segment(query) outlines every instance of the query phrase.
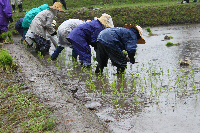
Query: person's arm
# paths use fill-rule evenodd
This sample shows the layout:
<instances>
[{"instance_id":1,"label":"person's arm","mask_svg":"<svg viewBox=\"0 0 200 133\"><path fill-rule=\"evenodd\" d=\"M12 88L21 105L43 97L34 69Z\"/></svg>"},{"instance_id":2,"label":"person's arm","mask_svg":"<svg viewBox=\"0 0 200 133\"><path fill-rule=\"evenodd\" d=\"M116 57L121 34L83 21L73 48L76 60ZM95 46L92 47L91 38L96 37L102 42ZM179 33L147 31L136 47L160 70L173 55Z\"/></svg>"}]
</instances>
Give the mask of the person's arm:
<instances>
[{"instance_id":1,"label":"person's arm","mask_svg":"<svg viewBox=\"0 0 200 133\"><path fill-rule=\"evenodd\" d=\"M45 27L46 27L48 33L52 36L56 35L57 33L55 29L53 28L52 24L54 17L51 13L47 13L46 18L46 23Z\"/></svg>"}]
</instances>

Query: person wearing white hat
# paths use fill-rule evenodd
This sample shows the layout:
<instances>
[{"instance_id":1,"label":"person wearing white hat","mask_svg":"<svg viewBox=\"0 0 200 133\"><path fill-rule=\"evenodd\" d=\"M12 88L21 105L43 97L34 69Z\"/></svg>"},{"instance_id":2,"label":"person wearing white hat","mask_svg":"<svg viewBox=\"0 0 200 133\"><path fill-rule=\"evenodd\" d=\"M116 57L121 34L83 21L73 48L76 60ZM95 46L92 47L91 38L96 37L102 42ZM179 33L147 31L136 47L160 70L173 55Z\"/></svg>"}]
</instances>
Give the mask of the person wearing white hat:
<instances>
[{"instance_id":1,"label":"person wearing white hat","mask_svg":"<svg viewBox=\"0 0 200 133\"><path fill-rule=\"evenodd\" d=\"M108 61L109 57L113 65L117 67L117 74L122 73L125 71L127 64L127 60L126 55L122 52L123 50L127 51L128 55L129 59L130 57L130 61L133 65L135 62L135 58L134 58L137 46L137 44L145 44L145 41L142 36L142 29L140 26L136 26L129 24L127 24L122 27L109 28L104 30L99 33L97 40L97 44L96 57L98 64L96 68L95 73L102 73L105 66L106 68Z\"/></svg>"},{"instance_id":2,"label":"person wearing white hat","mask_svg":"<svg viewBox=\"0 0 200 133\"><path fill-rule=\"evenodd\" d=\"M58 55L61 53L65 46L66 47L70 47L72 48L73 46L71 44L66 38L71 31L76 27L81 24L86 23L82 20L76 19L71 19L64 21L58 28L57 34L58 38L58 46L54 52L51 57L51 60L53 60L57 59ZM72 57L77 58L77 54L76 53L73 49L72 51Z\"/></svg>"},{"instance_id":3,"label":"person wearing white hat","mask_svg":"<svg viewBox=\"0 0 200 133\"><path fill-rule=\"evenodd\" d=\"M55 29L53 28L52 23L56 15L61 13L64 12L65 12L62 8L62 4L59 2L55 2L53 6L49 6L49 9L44 10L38 13L32 21L29 28L30 30L34 35L36 44L37 44L37 50L41 52L42 55L46 55L49 51L50 45L50 40L48 40L47 33L47 32L52 36L56 35L57 33Z\"/></svg>"},{"instance_id":4,"label":"person wearing white hat","mask_svg":"<svg viewBox=\"0 0 200 133\"><path fill-rule=\"evenodd\" d=\"M90 67L91 65L91 50L90 45L94 47L96 47L96 42L98 34L104 29L106 28L110 28L114 27L112 19L110 15L106 14L102 14L102 16L96 20L93 20L80 25L73 29L66 38L72 45L74 49L79 56L80 61L81 60L84 67Z\"/></svg>"}]
</instances>

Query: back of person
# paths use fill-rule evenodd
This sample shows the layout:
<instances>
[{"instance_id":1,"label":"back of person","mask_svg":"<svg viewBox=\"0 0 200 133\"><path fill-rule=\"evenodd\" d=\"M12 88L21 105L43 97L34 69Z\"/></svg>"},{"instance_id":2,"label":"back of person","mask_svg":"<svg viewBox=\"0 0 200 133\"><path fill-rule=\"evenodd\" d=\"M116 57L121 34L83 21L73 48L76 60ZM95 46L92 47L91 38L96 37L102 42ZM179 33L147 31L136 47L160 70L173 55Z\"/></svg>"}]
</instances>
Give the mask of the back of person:
<instances>
[{"instance_id":1,"label":"back of person","mask_svg":"<svg viewBox=\"0 0 200 133\"><path fill-rule=\"evenodd\" d=\"M9 22L9 18L12 18L12 12L10 2L9 0L0 0L0 30L3 31L7 31Z\"/></svg>"},{"instance_id":2,"label":"back of person","mask_svg":"<svg viewBox=\"0 0 200 133\"><path fill-rule=\"evenodd\" d=\"M38 7L39 8L35 7L37 8L32 8L30 11L26 12L24 19L22 23L22 27L25 28L23 29L27 31L30 26L31 23L35 16L40 12L44 10L48 9L48 4L44 4Z\"/></svg>"}]
</instances>

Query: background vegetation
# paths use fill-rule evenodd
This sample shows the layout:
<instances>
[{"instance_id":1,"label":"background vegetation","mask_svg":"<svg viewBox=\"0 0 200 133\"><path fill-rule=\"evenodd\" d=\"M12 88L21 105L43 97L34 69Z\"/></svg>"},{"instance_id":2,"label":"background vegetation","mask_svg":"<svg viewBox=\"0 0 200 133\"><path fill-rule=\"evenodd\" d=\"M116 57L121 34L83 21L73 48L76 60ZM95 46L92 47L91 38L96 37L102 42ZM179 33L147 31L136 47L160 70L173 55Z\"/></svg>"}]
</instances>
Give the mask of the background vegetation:
<instances>
[{"instance_id":1,"label":"background vegetation","mask_svg":"<svg viewBox=\"0 0 200 133\"><path fill-rule=\"evenodd\" d=\"M200 23L200 17L199 15L200 11L200 3L194 3L190 2L189 4L180 4L180 1L174 0L81 0L70 0L66 2L69 9L66 14L59 15L56 19L58 23L58 26L64 21L70 18L76 18L85 20L89 19L93 20L94 16L100 17L102 13L107 13L111 15L115 26L123 26L125 23L138 24L141 26L145 26L166 25L170 24L191 23ZM6 50L1 49L0 66L0 109L0 132L15 132L18 128L23 132L55 132L54 127L57 121L48 117L51 113L48 108L41 104L35 96L25 92L25 90L29 88L24 87L22 83L17 78L14 71L7 71L7 67L13 69L15 65L13 65L13 60ZM51 6L53 4L53 0L23 0L23 6L24 10L28 11L43 4L47 4ZM13 33L19 34L14 30L15 23L19 18L23 18L26 12L19 12L17 7L16 13L13 13L14 22L9 24L9 30ZM103 7L99 10L93 10L93 8L98 8ZM81 7L87 7L85 9ZM92 82L87 82L90 84Z\"/></svg>"},{"instance_id":2,"label":"background vegetation","mask_svg":"<svg viewBox=\"0 0 200 133\"><path fill-rule=\"evenodd\" d=\"M200 16L197 14L200 14L200 2L194 3L191 0L190 3L182 4L177 0L120 0L71 0L67 2L67 6L70 10L67 10L67 14L65 13L57 16L56 21L57 19L58 26L64 21L71 18L76 18L84 20L90 19L92 21L95 16L100 17L102 13L106 13L111 15L115 26L122 26L127 23L136 24L144 27L145 26L167 25L172 24L195 23L200 23ZM34 2L31 0L23 0L23 8L28 11L43 4L53 5L53 0L34 0ZM18 33L14 29L14 25L17 19L24 17L25 13L16 11L18 12L13 14L14 22L10 24L10 29L14 33ZM93 8L101 8L98 10L93 10Z\"/></svg>"},{"instance_id":3,"label":"background vegetation","mask_svg":"<svg viewBox=\"0 0 200 133\"><path fill-rule=\"evenodd\" d=\"M21 132L43 132L47 131L50 132L54 132L54 127L56 123L56 120L49 117L51 113L47 107L46 107L40 103L36 96L30 93L24 91L30 88L24 86L22 81L18 82L20 81L16 75L20 71L16 69L18 65L13 62L13 58L6 49L2 48L0 50L0 106L0 132L3 133L20 131Z\"/></svg>"}]
</instances>

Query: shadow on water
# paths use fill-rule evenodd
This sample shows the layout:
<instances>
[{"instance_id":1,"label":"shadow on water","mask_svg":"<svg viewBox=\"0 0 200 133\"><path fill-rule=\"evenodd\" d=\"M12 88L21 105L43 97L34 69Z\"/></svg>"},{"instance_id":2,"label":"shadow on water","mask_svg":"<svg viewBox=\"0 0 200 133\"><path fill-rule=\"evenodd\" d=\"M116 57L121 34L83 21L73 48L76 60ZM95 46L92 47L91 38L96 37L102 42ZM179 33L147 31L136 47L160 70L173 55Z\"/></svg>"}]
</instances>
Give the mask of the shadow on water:
<instances>
[{"instance_id":1,"label":"shadow on water","mask_svg":"<svg viewBox=\"0 0 200 133\"><path fill-rule=\"evenodd\" d=\"M59 77L59 79L65 87L65 89L73 93L75 97L79 99L91 110L95 110L100 119L101 119L110 126L108 127L114 132L196 132L200 131L200 112L199 99L200 81L200 36L199 32L200 28L200 24L194 24L190 25L179 25L167 26L151 27L151 31L157 36L149 36L146 31L143 32L143 36L147 43L144 45L138 45L136 60L139 63L133 64L128 63L125 74L116 75L116 67L112 66L110 60L108 65L104 70L103 75L96 74L94 73L97 62L92 60L93 64L91 68L82 68L79 62L72 60L71 52L71 48L65 48L56 61L51 61L49 56L42 57L35 55L41 62L46 67L55 72L55 76ZM184 59L190 59L190 66L180 66L180 61ZM169 41L175 43L179 42L181 45L168 47L164 45ZM169 40L164 40L165 35L171 36L174 38ZM52 45L50 52L50 56L55 49ZM95 52L92 48L92 54L95 58ZM28 49L31 51L35 49Z\"/></svg>"}]
</instances>

